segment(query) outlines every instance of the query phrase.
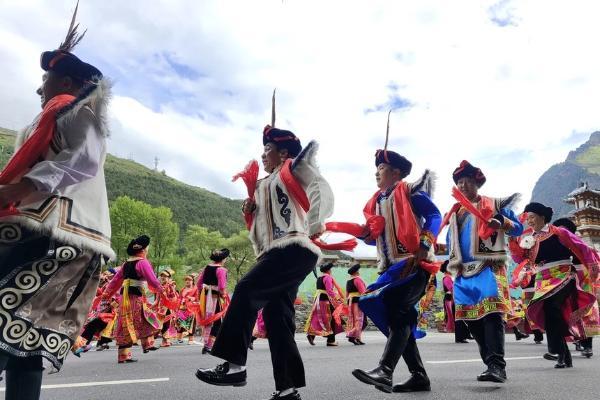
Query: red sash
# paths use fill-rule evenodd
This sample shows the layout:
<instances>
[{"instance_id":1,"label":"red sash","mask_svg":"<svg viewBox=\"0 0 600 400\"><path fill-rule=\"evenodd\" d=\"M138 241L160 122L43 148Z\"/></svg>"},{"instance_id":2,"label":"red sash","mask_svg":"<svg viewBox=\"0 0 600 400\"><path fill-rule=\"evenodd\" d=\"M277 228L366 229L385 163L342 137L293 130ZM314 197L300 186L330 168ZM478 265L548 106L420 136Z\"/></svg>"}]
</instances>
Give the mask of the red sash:
<instances>
[{"instance_id":1,"label":"red sash","mask_svg":"<svg viewBox=\"0 0 600 400\"><path fill-rule=\"evenodd\" d=\"M45 157L56 130L56 116L58 112L73 101L76 97L66 94L62 94L54 97L48 101L44 107L35 130L11 158L0 173L0 185L5 185L14 183L24 175L40 159ZM13 204L7 208L0 211L0 216L16 214L19 212Z\"/></svg>"},{"instance_id":2,"label":"red sash","mask_svg":"<svg viewBox=\"0 0 600 400\"><path fill-rule=\"evenodd\" d=\"M478 233L479 237L486 240L496 231L487 225L489 221L493 216L494 210L494 200L485 196L481 196L476 208L460 191L455 185L452 190L453 197L458 201L444 217L440 230L449 223L449 220L452 215L458 212L461 207L463 207L474 216L478 219Z\"/></svg>"},{"instance_id":3,"label":"red sash","mask_svg":"<svg viewBox=\"0 0 600 400\"><path fill-rule=\"evenodd\" d=\"M291 196L302 208L306 213L310 208L310 202L303 188L293 175L291 169L292 159L288 159L284 162L280 172L280 177L288 192ZM244 171L234 176L233 181L241 177L246 185L248 190L249 197L253 199L258 177L258 164L255 160L247 165ZM313 238L312 242L323 250L340 250L351 251L356 247L357 243L353 238L342 242L329 244ZM253 213L248 214L244 214L248 229L252 227Z\"/></svg>"},{"instance_id":4,"label":"red sash","mask_svg":"<svg viewBox=\"0 0 600 400\"><path fill-rule=\"evenodd\" d=\"M393 191L394 201L394 214L397 221L402 221L396 228L396 235L398 239L406 248L409 252L414 253L419 250L420 242L420 231L411 204L408 186L406 182L400 182ZM385 226L385 220L383 216L376 214L377 199L381 191L377 191L366 204L363 210L366 221L366 225L344 222L331 222L326 224L327 230L334 232L343 232L358 237L362 237L368 234L368 239L375 240L381 235Z\"/></svg>"}]
</instances>

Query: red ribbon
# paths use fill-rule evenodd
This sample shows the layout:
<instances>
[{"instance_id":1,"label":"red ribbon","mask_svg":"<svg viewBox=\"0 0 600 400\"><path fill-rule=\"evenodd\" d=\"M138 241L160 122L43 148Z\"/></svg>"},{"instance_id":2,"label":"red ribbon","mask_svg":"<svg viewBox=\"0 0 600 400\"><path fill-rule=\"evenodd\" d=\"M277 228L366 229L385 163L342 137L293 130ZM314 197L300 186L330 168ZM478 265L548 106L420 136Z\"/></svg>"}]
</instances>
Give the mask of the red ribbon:
<instances>
[{"instance_id":1,"label":"red ribbon","mask_svg":"<svg viewBox=\"0 0 600 400\"><path fill-rule=\"evenodd\" d=\"M480 210L471 203L460 191L455 185L452 189L452 194L455 199L469 212L479 220L479 226L478 231L479 237L485 240L489 238L495 231L495 229L491 228L487 225L492 218L493 214L493 210L491 208L488 204L483 205ZM482 204L484 199L482 196Z\"/></svg>"}]
</instances>

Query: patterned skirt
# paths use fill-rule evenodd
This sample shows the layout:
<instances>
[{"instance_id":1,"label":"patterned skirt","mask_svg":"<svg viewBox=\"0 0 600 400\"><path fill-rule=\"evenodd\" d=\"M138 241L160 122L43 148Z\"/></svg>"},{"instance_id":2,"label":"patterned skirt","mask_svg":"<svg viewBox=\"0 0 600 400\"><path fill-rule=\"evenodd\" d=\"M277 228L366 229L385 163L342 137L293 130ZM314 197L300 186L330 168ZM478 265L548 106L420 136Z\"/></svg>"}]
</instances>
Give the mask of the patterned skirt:
<instances>
[{"instance_id":1,"label":"patterned skirt","mask_svg":"<svg viewBox=\"0 0 600 400\"><path fill-rule=\"evenodd\" d=\"M325 337L333 334L337 334L344 331L344 329L342 325L336 323L333 317L333 313L334 307L328 299L324 301L320 300L318 294L317 296L305 327L305 331L308 335L321 336Z\"/></svg>"},{"instance_id":2,"label":"patterned skirt","mask_svg":"<svg viewBox=\"0 0 600 400\"><path fill-rule=\"evenodd\" d=\"M129 327L127 320L124 316L127 310L124 310L122 301L117 313L117 316L114 331L114 338L118 346L131 345L135 341L132 339L144 339L155 335L160 328L160 324L151 311L145 304L145 296L129 295L131 318L134 327ZM132 332L136 334L136 338L132 338Z\"/></svg>"},{"instance_id":3,"label":"patterned skirt","mask_svg":"<svg viewBox=\"0 0 600 400\"><path fill-rule=\"evenodd\" d=\"M260 309L258 313L256 322L253 331L252 335L257 338L261 338L263 339L267 338L267 332L264 320L262 313L263 313L263 309Z\"/></svg>"},{"instance_id":4,"label":"patterned skirt","mask_svg":"<svg viewBox=\"0 0 600 400\"><path fill-rule=\"evenodd\" d=\"M358 302L351 302L348 307L347 338L356 338L360 339L366 322L364 313L360 310Z\"/></svg>"},{"instance_id":5,"label":"patterned skirt","mask_svg":"<svg viewBox=\"0 0 600 400\"><path fill-rule=\"evenodd\" d=\"M495 267L487 266L481 270L478 274L470 277L458 276L454 283L455 320L478 320L491 313L500 313L505 316L511 310L509 290L506 270L505 266L499 266Z\"/></svg>"},{"instance_id":6,"label":"patterned skirt","mask_svg":"<svg viewBox=\"0 0 600 400\"><path fill-rule=\"evenodd\" d=\"M101 260L101 256L89 250L84 250L49 238L38 233L34 233L18 225L5 223L0 225L0 350L12 356L19 357L41 356L49 360L59 370L82 328L98 286Z\"/></svg>"},{"instance_id":7,"label":"patterned skirt","mask_svg":"<svg viewBox=\"0 0 600 400\"><path fill-rule=\"evenodd\" d=\"M588 313L583 318L583 326L586 337L588 337L600 335L600 312L598 302L595 302ZM577 275L577 281L582 290L594 294L595 289L589 271L581 265L576 265Z\"/></svg>"},{"instance_id":8,"label":"patterned skirt","mask_svg":"<svg viewBox=\"0 0 600 400\"><path fill-rule=\"evenodd\" d=\"M536 326L545 329L544 302L572 282L576 280L576 276L572 271L572 265L566 263L542 269L536 274L535 289L535 293L527 308L526 314L529 321ZM562 308L563 317L569 329L571 336L576 339L582 339L586 337L585 330L582 321L585 315L589 313L596 301L595 296L585 291L577 284L575 292L570 301L565 302Z\"/></svg>"}]
</instances>

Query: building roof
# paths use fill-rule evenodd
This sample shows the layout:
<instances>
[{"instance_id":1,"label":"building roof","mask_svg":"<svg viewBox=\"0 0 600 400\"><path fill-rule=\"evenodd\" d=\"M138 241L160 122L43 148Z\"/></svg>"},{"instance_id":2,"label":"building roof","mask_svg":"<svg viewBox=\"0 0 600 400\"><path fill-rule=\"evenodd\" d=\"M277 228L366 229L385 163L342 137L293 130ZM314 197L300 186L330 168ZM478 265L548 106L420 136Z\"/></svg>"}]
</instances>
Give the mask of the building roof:
<instances>
[{"instance_id":1,"label":"building roof","mask_svg":"<svg viewBox=\"0 0 600 400\"><path fill-rule=\"evenodd\" d=\"M600 190L593 189L589 188L588 183L584 182L577 188L571 192L567 195L567 199L564 201L568 201L571 198L582 194L587 192L598 195L600 196Z\"/></svg>"}]
</instances>

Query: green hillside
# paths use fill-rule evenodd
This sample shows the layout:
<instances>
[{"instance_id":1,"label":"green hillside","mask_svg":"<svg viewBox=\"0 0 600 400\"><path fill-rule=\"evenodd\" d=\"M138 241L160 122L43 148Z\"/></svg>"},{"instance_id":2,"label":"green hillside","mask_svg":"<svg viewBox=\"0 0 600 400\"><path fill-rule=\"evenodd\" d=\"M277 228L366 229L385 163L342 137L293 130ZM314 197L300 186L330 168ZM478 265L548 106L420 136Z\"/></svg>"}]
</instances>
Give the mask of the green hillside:
<instances>
[{"instance_id":1,"label":"green hillside","mask_svg":"<svg viewBox=\"0 0 600 400\"><path fill-rule=\"evenodd\" d=\"M204 189L188 185L146 167L138 163L109 155L105 165L105 172L109 202L123 195L145 202L154 206L166 206L173 211L174 219L183 230L190 224L200 224L212 230L219 230L225 237L244 229L243 220L240 214L241 201L228 199ZM0 165L4 165L12 153L15 136L15 132L0 127Z\"/></svg>"},{"instance_id":2,"label":"green hillside","mask_svg":"<svg viewBox=\"0 0 600 400\"><path fill-rule=\"evenodd\" d=\"M592 173L600 174L600 146L593 146L588 148L581 154L576 157L576 163Z\"/></svg>"},{"instance_id":3,"label":"green hillside","mask_svg":"<svg viewBox=\"0 0 600 400\"><path fill-rule=\"evenodd\" d=\"M573 206L564 201L568 196L568 194L578 187L581 182L587 182L590 187L596 189L600 189L600 132L595 132L590 135L590 139L574 150L570 152L564 162L551 166L547 171L542 174L536 183L532 193L532 201L540 202L553 208L555 218L566 216L573 210Z\"/></svg>"}]
</instances>

